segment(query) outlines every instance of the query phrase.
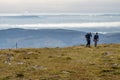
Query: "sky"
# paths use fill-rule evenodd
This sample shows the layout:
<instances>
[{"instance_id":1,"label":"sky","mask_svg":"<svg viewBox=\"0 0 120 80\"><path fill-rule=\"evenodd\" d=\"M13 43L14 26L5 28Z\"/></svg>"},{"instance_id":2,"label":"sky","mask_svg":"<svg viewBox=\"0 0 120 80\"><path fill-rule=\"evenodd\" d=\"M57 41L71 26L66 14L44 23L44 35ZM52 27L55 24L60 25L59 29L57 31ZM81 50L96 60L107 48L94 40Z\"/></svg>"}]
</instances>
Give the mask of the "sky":
<instances>
[{"instance_id":1,"label":"sky","mask_svg":"<svg viewBox=\"0 0 120 80\"><path fill-rule=\"evenodd\" d=\"M23 13L27 12L34 13L119 13L120 11L120 0L0 0L0 13Z\"/></svg>"},{"instance_id":2,"label":"sky","mask_svg":"<svg viewBox=\"0 0 120 80\"><path fill-rule=\"evenodd\" d=\"M0 15L6 13L37 13L68 13L120 13L120 0L0 0ZM69 24L70 23L62 24L44 24L39 23L37 24L26 24L20 25L16 23L17 24L10 24L5 22L7 21L0 21L1 22L0 27L11 27L9 28L16 27L20 28L23 27L31 27L29 28L35 27L39 28L40 27L59 27L57 28L66 27L72 27L74 26L78 28L79 27L107 27L107 28L111 26L112 27L120 26L120 21L115 18L120 18L117 16L112 17L111 15L111 19L113 19L113 21L113 22L101 22L95 23L97 22L87 23L82 23L84 24L79 23ZM112 21L112 20L108 20L108 21ZM11 20L10 22L12 22Z\"/></svg>"}]
</instances>

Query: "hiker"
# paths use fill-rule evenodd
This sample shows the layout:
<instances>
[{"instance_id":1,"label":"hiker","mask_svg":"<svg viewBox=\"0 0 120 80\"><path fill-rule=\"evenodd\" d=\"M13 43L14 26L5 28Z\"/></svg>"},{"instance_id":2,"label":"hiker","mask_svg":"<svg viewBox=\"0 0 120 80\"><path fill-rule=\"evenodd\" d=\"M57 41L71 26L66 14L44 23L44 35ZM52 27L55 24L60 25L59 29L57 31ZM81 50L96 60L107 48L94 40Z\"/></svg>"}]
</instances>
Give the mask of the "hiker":
<instances>
[{"instance_id":1,"label":"hiker","mask_svg":"<svg viewBox=\"0 0 120 80\"><path fill-rule=\"evenodd\" d=\"M90 47L92 34L91 35L91 31L89 34L88 32L85 36L87 42L86 47Z\"/></svg>"},{"instance_id":2,"label":"hiker","mask_svg":"<svg viewBox=\"0 0 120 80\"><path fill-rule=\"evenodd\" d=\"M99 36L97 32L94 36L93 42L94 40L94 46L97 47L97 43L99 40Z\"/></svg>"}]
</instances>

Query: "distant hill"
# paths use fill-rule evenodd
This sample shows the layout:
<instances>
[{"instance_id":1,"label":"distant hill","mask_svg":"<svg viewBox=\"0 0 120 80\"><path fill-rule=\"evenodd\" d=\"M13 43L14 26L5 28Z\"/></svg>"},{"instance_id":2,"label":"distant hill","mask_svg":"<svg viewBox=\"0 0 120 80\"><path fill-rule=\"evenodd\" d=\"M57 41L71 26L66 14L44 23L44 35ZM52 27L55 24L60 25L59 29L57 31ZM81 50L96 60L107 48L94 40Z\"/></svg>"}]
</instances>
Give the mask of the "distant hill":
<instances>
[{"instance_id":1,"label":"distant hill","mask_svg":"<svg viewBox=\"0 0 120 80\"><path fill-rule=\"evenodd\" d=\"M14 28L10 29L0 30L0 48L15 48L16 42L18 46L18 47L22 48L29 47L36 47L34 48L39 47L63 47L76 45L85 44L85 40L84 35L87 33L85 32L72 30L58 29L37 29L39 30L25 29ZM120 43L120 36L119 38L120 33L113 34L109 33L110 34L98 34L100 35L100 39L99 43Z\"/></svg>"}]
</instances>

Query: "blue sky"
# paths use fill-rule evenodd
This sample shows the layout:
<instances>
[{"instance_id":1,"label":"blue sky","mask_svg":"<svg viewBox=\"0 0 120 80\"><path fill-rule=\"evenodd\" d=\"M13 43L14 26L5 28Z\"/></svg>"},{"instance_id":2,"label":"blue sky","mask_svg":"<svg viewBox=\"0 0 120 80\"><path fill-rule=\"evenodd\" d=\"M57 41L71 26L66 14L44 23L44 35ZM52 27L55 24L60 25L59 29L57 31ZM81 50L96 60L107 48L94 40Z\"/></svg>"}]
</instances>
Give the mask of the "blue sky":
<instances>
[{"instance_id":1,"label":"blue sky","mask_svg":"<svg viewBox=\"0 0 120 80\"><path fill-rule=\"evenodd\" d=\"M0 13L22 13L26 12L37 13L116 13L120 12L120 0L0 0Z\"/></svg>"}]
</instances>

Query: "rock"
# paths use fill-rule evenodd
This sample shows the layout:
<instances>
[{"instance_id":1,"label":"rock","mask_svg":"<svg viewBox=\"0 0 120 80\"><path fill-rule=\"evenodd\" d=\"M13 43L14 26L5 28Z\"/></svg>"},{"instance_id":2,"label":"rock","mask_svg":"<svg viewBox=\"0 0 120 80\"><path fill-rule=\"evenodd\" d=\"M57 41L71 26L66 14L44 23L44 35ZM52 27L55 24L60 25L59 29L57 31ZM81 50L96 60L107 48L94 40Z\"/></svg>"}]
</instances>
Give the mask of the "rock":
<instances>
[{"instance_id":1,"label":"rock","mask_svg":"<svg viewBox=\"0 0 120 80\"><path fill-rule=\"evenodd\" d=\"M62 73L67 74L71 73L67 71L62 71Z\"/></svg>"},{"instance_id":2,"label":"rock","mask_svg":"<svg viewBox=\"0 0 120 80\"><path fill-rule=\"evenodd\" d=\"M95 65L95 63L93 62L89 62L90 65Z\"/></svg>"},{"instance_id":3,"label":"rock","mask_svg":"<svg viewBox=\"0 0 120 80\"><path fill-rule=\"evenodd\" d=\"M7 61L6 61L3 63L10 65L11 65L11 63Z\"/></svg>"},{"instance_id":4,"label":"rock","mask_svg":"<svg viewBox=\"0 0 120 80\"><path fill-rule=\"evenodd\" d=\"M25 63L23 62L17 62L17 64L23 65Z\"/></svg>"},{"instance_id":5,"label":"rock","mask_svg":"<svg viewBox=\"0 0 120 80\"><path fill-rule=\"evenodd\" d=\"M31 67L37 70L39 69L40 70L47 70L47 68L43 66L36 65Z\"/></svg>"},{"instance_id":6,"label":"rock","mask_svg":"<svg viewBox=\"0 0 120 80\"><path fill-rule=\"evenodd\" d=\"M30 54L33 54L33 52L27 52L28 56Z\"/></svg>"},{"instance_id":7,"label":"rock","mask_svg":"<svg viewBox=\"0 0 120 80\"><path fill-rule=\"evenodd\" d=\"M11 62L14 58L12 54L7 54L7 57L5 61L3 62L6 64L12 65L11 64Z\"/></svg>"},{"instance_id":8,"label":"rock","mask_svg":"<svg viewBox=\"0 0 120 80\"><path fill-rule=\"evenodd\" d=\"M61 72L61 73L65 74L76 73L74 71L70 71L64 70L62 71Z\"/></svg>"},{"instance_id":9,"label":"rock","mask_svg":"<svg viewBox=\"0 0 120 80\"><path fill-rule=\"evenodd\" d=\"M105 56L106 55L112 54L109 52L104 52L106 53L101 54Z\"/></svg>"}]
</instances>

